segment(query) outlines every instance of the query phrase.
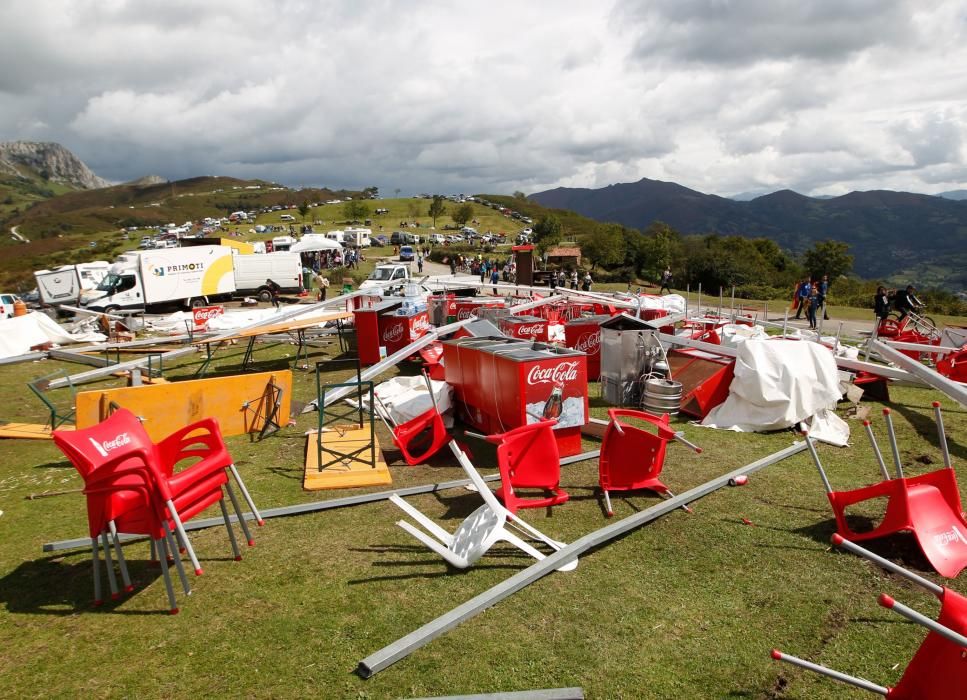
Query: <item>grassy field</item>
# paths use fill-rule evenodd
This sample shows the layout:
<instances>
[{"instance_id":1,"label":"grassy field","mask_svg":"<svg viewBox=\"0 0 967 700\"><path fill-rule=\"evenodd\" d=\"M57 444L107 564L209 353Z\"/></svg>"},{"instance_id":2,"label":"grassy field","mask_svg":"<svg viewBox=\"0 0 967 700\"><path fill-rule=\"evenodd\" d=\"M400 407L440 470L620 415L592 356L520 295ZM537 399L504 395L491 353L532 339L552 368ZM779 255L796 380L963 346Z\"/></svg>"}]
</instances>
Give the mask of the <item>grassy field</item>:
<instances>
[{"instance_id":1,"label":"grassy field","mask_svg":"<svg viewBox=\"0 0 967 700\"><path fill-rule=\"evenodd\" d=\"M30 500L31 494L80 488L80 479L51 443L8 440L0 444L0 687L6 697L194 697L199 696L396 698L581 685L589 698L865 698L837 684L768 660L772 646L888 685L895 684L925 633L875 604L881 590L933 617L938 605L917 588L856 558L828 549L834 523L818 475L805 453L758 472L745 487L723 489L694 504L694 515L680 510L583 556L577 571L550 575L365 682L352 673L359 660L527 566L532 560L502 545L468 571L452 571L393 524L401 514L388 502L268 521L242 562L233 562L223 529L215 528L192 535L205 569L178 616L167 616L160 572L147 565L147 544L125 547L137 590L117 603L93 610L89 552L41 553L42 543L85 535L84 499L78 492ZM261 442L231 437L228 445L261 509L355 494L302 492L304 431L316 425L315 413ZM792 444L791 432L748 435L702 429L678 418L675 424L706 450L700 456L672 445L663 476L677 493ZM607 524L597 494L597 464L592 461L564 468L562 484L572 500L549 511L526 511L523 517L554 538L570 541ZM903 459L909 475L935 469L941 463L929 405L939 395L931 390L895 387L890 390ZM46 361L0 367L0 419L44 422L44 407L26 391L25 381L61 368L76 373L80 367ZM835 488L846 489L876 481L877 468L860 426L852 420L853 447L819 449ZM479 497L461 489L410 500L449 530L479 504ZM391 461L394 488L460 477L453 460L444 456L418 468ZM873 549L939 582L907 536L876 542ZM948 433L955 464L963 463L967 414L945 399ZM295 351L290 344L258 349L260 369L282 369ZM614 498L617 518L656 504L657 497L637 494ZM238 345L219 353L216 371L236 371L244 349ZM489 473L496 463L493 450L468 438L477 465ZM296 372L294 399L314 399L314 377ZM593 415L603 417L607 411L596 384L589 387ZM201 356L169 370L169 379L188 378ZM404 363L386 374L415 371ZM878 435L884 435L882 419L873 418ZM53 400L70 403L66 389Z\"/></svg>"}]
</instances>

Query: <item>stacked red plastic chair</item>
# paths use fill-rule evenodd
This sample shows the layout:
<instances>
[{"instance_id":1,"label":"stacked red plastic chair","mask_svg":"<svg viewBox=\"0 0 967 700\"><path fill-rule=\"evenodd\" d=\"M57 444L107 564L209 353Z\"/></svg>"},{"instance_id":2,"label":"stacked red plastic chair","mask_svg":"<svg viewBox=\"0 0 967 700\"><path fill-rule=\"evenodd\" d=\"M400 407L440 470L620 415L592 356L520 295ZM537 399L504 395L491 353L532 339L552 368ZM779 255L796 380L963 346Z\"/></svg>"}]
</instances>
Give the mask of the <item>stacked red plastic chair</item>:
<instances>
[{"instance_id":1,"label":"stacked red plastic chair","mask_svg":"<svg viewBox=\"0 0 967 700\"><path fill-rule=\"evenodd\" d=\"M832 543L865 558L891 572L903 577L933 593L942 602L939 618L935 621L883 594L878 599L879 604L928 629L928 634L909 663L896 687L885 687L773 649L771 655L773 659L786 662L894 700L950 700L964 697L967 685L967 598L951 589L940 586L881 557L835 534Z\"/></svg>"},{"instance_id":2,"label":"stacked red plastic chair","mask_svg":"<svg viewBox=\"0 0 967 700\"><path fill-rule=\"evenodd\" d=\"M103 545L112 597L117 599L118 593L108 539L110 533L118 559L125 591L133 589L117 533L148 535L152 541L152 552L157 551L164 560L162 570L172 614L178 611L166 563L169 556L173 557L186 594L191 593L172 534L176 533L199 576L202 570L184 529L183 522L219 502L236 560L241 558L224 501L224 492L231 499L250 546L254 543L228 479L228 471L232 471L257 521L263 522L222 441L217 422L210 418L188 426L156 444L152 442L136 417L125 409L120 409L98 425L88 429L53 432L53 439L84 479L88 511L89 531L92 541L92 556L96 606L102 603L98 538ZM176 473L174 467L184 459L196 459L194 464Z\"/></svg>"},{"instance_id":3,"label":"stacked red plastic chair","mask_svg":"<svg viewBox=\"0 0 967 700\"><path fill-rule=\"evenodd\" d=\"M660 494L674 495L658 477L663 469L668 442L682 437L670 428L668 413L660 417L642 411L627 409L608 409L609 420L602 443L599 462L599 483L604 495L606 510L609 517L614 515L609 491L651 490ZM638 425L629 424L621 419L640 421L657 429L654 433ZM701 449L683 440L690 447L700 453Z\"/></svg>"},{"instance_id":4,"label":"stacked red plastic chair","mask_svg":"<svg viewBox=\"0 0 967 700\"><path fill-rule=\"evenodd\" d=\"M944 468L914 477L905 476L895 436L890 409L883 410L896 471L896 478L891 478L868 421L864 423L884 480L876 484L849 491L834 491L831 486L810 438L806 436L807 443L825 486L836 520L838 534L851 541L862 541L907 531L913 534L927 560L943 576L954 579L967 564L967 522L963 516L960 496L947 445L939 402L933 402ZM871 530L860 532L850 528L845 510L852 505L880 497L888 498L883 520Z\"/></svg>"},{"instance_id":5,"label":"stacked red plastic chair","mask_svg":"<svg viewBox=\"0 0 967 700\"><path fill-rule=\"evenodd\" d=\"M501 476L501 484L497 493L507 509L513 514L520 508L538 508L564 504L570 497L560 486L560 455L553 428L557 421L552 419L525 425L506 432L487 436L487 440L497 445L498 466ZM552 494L546 497L532 498L519 496L516 489L539 489Z\"/></svg>"}]
</instances>

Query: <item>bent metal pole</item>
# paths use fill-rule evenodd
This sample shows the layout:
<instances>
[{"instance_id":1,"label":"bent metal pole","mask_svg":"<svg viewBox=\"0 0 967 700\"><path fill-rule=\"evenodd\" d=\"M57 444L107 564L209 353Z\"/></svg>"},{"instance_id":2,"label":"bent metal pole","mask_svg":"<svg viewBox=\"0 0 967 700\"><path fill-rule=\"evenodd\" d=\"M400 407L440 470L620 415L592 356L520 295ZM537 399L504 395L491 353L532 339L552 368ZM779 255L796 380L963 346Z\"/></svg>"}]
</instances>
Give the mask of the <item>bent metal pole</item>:
<instances>
[{"instance_id":1,"label":"bent metal pole","mask_svg":"<svg viewBox=\"0 0 967 700\"><path fill-rule=\"evenodd\" d=\"M787 448L716 478L640 512L584 536L452 610L360 661L356 671L362 678L369 678L412 653L437 637L543 577L587 551L622 535L727 485L731 479L752 473L807 449L805 442L797 442Z\"/></svg>"}]
</instances>

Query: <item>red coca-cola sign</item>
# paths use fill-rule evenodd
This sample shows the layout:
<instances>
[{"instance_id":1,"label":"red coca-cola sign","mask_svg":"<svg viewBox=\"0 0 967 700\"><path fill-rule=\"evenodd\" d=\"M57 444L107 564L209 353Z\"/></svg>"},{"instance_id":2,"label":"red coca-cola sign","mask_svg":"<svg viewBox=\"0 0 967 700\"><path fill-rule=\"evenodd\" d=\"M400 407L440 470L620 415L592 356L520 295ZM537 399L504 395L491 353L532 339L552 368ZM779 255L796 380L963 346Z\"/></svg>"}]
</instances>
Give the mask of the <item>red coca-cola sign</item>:
<instances>
[{"instance_id":1,"label":"red coca-cola sign","mask_svg":"<svg viewBox=\"0 0 967 700\"><path fill-rule=\"evenodd\" d=\"M224 307L220 306L208 306L206 307L200 307L193 309L193 321L195 326L202 327L207 325L209 321L224 314Z\"/></svg>"},{"instance_id":2,"label":"red coca-cola sign","mask_svg":"<svg viewBox=\"0 0 967 700\"><path fill-rule=\"evenodd\" d=\"M552 367L546 367L538 365L531 367L526 376L526 380L529 385L533 385L549 383L562 384L576 380L578 376L579 361L563 361Z\"/></svg>"},{"instance_id":3,"label":"red coca-cola sign","mask_svg":"<svg viewBox=\"0 0 967 700\"><path fill-rule=\"evenodd\" d=\"M466 306L462 306L459 310L457 314L457 320L465 320L471 317L472 307Z\"/></svg>"},{"instance_id":4,"label":"red coca-cola sign","mask_svg":"<svg viewBox=\"0 0 967 700\"><path fill-rule=\"evenodd\" d=\"M600 349L600 337L601 335L599 329L595 331L579 336L574 345L574 349L584 352L590 355L597 354Z\"/></svg>"},{"instance_id":5,"label":"red coca-cola sign","mask_svg":"<svg viewBox=\"0 0 967 700\"><path fill-rule=\"evenodd\" d=\"M431 330L431 325L426 315L419 315L414 320L412 325L411 336L413 340L417 339L421 337Z\"/></svg>"},{"instance_id":6,"label":"red coca-cola sign","mask_svg":"<svg viewBox=\"0 0 967 700\"><path fill-rule=\"evenodd\" d=\"M382 338L384 344L398 342L402 339L404 331L404 324L400 323L395 323L384 330Z\"/></svg>"},{"instance_id":7,"label":"red coca-cola sign","mask_svg":"<svg viewBox=\"0 0 967 700\"><path fill-rule=\"evenodd\" d=\"M516 332L519 337L536 336L542 335L545 329L545 323L535 323L533 324L520 325L516 327Z\"/></svg>"}]
</instances>

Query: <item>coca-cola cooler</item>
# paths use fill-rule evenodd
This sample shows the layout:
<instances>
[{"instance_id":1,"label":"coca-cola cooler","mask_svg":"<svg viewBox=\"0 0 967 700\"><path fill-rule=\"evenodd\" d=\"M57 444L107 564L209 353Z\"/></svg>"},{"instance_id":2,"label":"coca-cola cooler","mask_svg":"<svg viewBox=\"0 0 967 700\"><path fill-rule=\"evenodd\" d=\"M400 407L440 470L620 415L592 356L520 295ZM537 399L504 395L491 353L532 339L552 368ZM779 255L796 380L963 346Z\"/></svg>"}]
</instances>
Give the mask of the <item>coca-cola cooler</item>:
<instances>
[{"instance_id":1,"label":"coca-cola cooler","mask_svg":"<svg viewBox=\"0 0 967 700\"><path fill-rule=\"evenodd\" d=\"M498 325L502 332L509 337L535 340L544 342L548 342L548 319L534 316L509 316L499 319Z\"/></svg>"},{"instance_id":2,"label":"coca-cola cooler","mask_svg":"<svg viewBox=\"0 0 967 700\"><path fill-rule=\"evenodd\" d=\"M379 301L368 300L365 304L353 310L357 341L358 353L361 363L369 365L379 362L381 358L380 348L383 344L381 323L382 315L398 308L402 305L402 299L388 300L379 297Z\"/></svg>"},{"instance_id":3,"label":"coca-cola cooler","mask_svg":"<svg viewBox=\"0 0 967 700\"><path fill-rule=\"evenodd\" d=\"M505 302L501 299L459 298L454 301L456 321L464 320L476 315L477 310L487 308L502 308Z\"/></svg>"},{"instance_id":4,"label":"coca-cola cooler","mask_svg":"<svg viewBox=\"0 0 967 700\"><path fill-rule=\"evenodd\" d=\"M612 317L608 315L595 315L593 316L582 316L569 321L564 326L566 347L583 352L587 355L587 369L589 381L596 381L600 378L601 360L601 324Z\"/></svg>"},{"instance_id":5,"label":"coca-cola cooler","mask_svg":"<svg viewBox=\"0 0 967 700\"><path fill-rule=\"evenodd\" d=\"M462 418L479 430L488 434L502 432L547 418L556 418L555 435L562 457L581 453L581 428L588 420L587 381L587 359L584 353L569 349L507 338L464 338L443 342L446 380L454 388Z\"/></svg>"},{"instance_id":6,"label":"coca-cola cooler","mask_svg":"<svg viewBox=\"0 0 967 700\"><path fill-rule=\"evenodd\" d=\"M424 310L405 314L396 311L381 314L379 318L380 340L387 356L391 355L427 334L431 328L427 311Z\"/></svg>"}]
</instances>

